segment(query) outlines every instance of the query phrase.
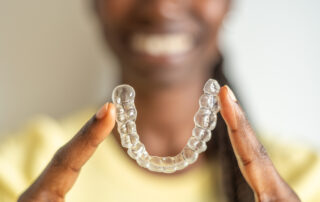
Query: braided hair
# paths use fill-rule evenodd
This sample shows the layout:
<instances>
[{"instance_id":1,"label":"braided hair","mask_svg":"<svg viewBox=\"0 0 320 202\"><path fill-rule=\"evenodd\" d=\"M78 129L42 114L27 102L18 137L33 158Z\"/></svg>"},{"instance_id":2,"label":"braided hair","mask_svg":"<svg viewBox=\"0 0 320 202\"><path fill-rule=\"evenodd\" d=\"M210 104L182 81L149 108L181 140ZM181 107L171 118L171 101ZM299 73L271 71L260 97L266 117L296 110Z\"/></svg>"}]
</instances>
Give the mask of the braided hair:
<instances>
[{"instance_id":1,"label":"braided hair","mask_svg":"<svg viewBox=\"0 0 320 202\"><path fill-rule=\"evenodd\" d=\"M205 153L207 160L216 160L222 168L222 176L221 176L224 193L228 202L249 202L254 201L254 196L252 191L248 184L242 175L232 148L227 129L226 125L222 118L221 114L219 112L216 128L212 133L214 141L208 141L208 148ZM212 77L218 81L221 86L226 85L230 85L223 71L223 59L224 58L220 57L219 61L214 67L212 73Z\"/></svg>"}]
</instances>

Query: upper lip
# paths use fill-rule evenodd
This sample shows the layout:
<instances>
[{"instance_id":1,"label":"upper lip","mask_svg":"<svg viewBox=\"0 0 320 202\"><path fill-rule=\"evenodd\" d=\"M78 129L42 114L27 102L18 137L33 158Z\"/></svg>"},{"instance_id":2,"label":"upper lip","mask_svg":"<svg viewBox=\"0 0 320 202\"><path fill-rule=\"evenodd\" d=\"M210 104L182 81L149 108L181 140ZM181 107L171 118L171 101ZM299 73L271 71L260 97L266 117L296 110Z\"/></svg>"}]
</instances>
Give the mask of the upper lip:
<instances>
[{"instance_id":1,"label":"upper lip","mask_svg":"<svg viewBox=\"0 0 320 202\"><path fill-rule=\"evenodd\" d=\"M193 24L188 21L167 21L155 22L145 23L137 21L137 22L128 23L129 26L126 26L126 28L129 32L132 31L136 31L148 33L161 33L180 32L192 32L192 28L196 28Z\"/></svg>"}]
</instances>

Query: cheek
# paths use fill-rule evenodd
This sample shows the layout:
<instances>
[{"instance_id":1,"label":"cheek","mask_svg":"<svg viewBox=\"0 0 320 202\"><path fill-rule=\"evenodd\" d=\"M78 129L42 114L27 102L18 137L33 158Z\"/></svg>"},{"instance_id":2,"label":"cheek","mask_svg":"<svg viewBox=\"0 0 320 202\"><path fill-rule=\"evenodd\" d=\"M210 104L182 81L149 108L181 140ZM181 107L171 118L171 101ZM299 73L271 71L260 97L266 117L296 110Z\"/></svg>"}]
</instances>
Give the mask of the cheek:
<instances>
[{"instance_id":1,"label":"cheek","mask_svg":"<svg viewBox=\"0 0 320 202\"><path fill-rule=\"evenodd\" d=\"M203 52L202 57L205 62L211 63L213 57L217 57L218 51L218 35L221 25L226 14L228 10L228 4L229 0L193 0L194 3L193 8L193 12L198 20L202 27L202 50Z\"/></svg>"},{"instance_id":2,"label":"cheek","mask_svg":"<svg viewBox=\"0 0 320 202\"><path fill-rule=\"evenodd\" d=\"M107 25L116 25L125 19L131 8L135 0L97 0L97 10L100 17L103 23Z\"/></svg>"},{"instance_id":3,"label":"cheek","mask_svg":"<svg viewBox=\"0 0 320 202\"><path fill-rule=\"evenodd\" d=\"M220 25L221 24L228 9L229 0L204 0L198 1L200 0L193 0L194 4L193 8L195 9L194 11L196 14L202 21L206 26L209 26L208 29L213 29L217 30Z\"/></svg>"}]
</instances>

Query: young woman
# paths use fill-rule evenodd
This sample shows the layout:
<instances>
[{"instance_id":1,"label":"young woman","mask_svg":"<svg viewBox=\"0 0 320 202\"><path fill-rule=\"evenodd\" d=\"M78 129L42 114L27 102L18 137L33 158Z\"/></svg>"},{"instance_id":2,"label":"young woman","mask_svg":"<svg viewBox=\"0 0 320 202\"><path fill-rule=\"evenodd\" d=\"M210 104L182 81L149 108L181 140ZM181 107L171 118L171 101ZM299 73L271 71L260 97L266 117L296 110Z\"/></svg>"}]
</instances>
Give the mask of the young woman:
<instances>
[{"instance_id":1,"label":"young woman","mask_svg":"<svg viewBox=\"0 0 320 202\"><path fill-rule=\"evenodd\" d=\"M68 119L68 123L58 129L52 129L58 126L44 127L23 140L27 143L33 139L42 143L23 150L24 156L28 156L27 165L27 179L23 183L29 186L20 188L25 190L19 197L19 202L40 201L165 201L233 201L300 201L299 197L280 175L247 120L223 72L223 62L218 45L218 32L231 4L229 0L95 0L96 14L102 25L106 40L117 56L122 70L121 78L123 83L130 84L136 90L137 126L141 140L150 154L160 156L173 156L179 153L186 143L194 126L193 117L198 108L198 101L204 84L210 77L218 80L222 87L219 94L221 108L216 129L212 131L212 139L208 144L208 150L199 157L198 161L187 168L173 174L161 174L151 172L137 166L126 154L120 143L119 135L115 127L115 106L111 103L106 103L98 111L68 142L57 151L52 159L44 147L57 148L52 146L52 142L62 142L66 139L55 141L58 135L68 138L71 130L64 130L73 121L72 127L79 126L77 119ZM289 170L294 164L284 164L283 167ZM44 162L50 162L45 168L38 166ZM6 178L2 177L2 183L7 184ZM42 157L34 158L42 152Z\"/></svg>"}]
</instances>

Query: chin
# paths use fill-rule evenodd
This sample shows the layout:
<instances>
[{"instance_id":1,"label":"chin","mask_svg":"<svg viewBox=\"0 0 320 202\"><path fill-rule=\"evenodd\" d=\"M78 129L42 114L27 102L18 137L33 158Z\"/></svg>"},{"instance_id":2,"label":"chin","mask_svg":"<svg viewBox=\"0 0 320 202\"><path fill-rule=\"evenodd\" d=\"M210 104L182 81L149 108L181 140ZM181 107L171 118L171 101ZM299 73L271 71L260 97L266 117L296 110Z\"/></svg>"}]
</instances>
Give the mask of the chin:
<instances>
[{"instance_id":1,"label":"chin","mask_svg":"<svg viewBox=\"0 0 320 202\"><path fill-rule=\"evenodd\" d=\"M124 78L129 78L133 82L138 83L141 85L149 85L154 87L157 86L163 86L161 87L170 86L179 83L191 78L194 75L195 67L196 66L188 64L186 61L175 62L171 62L151 63L149 61L141 60L138 64L136 60L134 65L130 65L123 66L123 72L128 75Z\"/></svg>"}]
</instances>

